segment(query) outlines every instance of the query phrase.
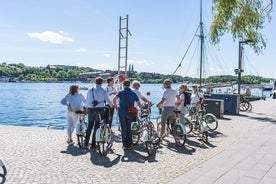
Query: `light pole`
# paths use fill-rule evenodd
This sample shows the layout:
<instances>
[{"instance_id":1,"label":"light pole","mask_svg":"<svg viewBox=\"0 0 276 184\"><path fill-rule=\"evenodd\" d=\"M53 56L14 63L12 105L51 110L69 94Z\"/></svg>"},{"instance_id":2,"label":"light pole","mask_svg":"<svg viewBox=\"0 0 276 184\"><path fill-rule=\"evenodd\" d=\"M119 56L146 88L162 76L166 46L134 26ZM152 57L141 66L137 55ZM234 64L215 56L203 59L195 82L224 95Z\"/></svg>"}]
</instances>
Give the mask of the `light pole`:
<instances>
[{"instance_id":1,"label":"light pole","mask_svg":"<svg viewBox=\"0 0 276 184\"><path fill-rule=\"evenodd\" d=\"M241 73L245 70L242 69L242 44L246 44L254 41L250 40L246 40L244 41L239 41L239 57L238 70L235 70L236 73L238 73L238 94L240 94L241 77Z\"/></svg>"}]
</instances>

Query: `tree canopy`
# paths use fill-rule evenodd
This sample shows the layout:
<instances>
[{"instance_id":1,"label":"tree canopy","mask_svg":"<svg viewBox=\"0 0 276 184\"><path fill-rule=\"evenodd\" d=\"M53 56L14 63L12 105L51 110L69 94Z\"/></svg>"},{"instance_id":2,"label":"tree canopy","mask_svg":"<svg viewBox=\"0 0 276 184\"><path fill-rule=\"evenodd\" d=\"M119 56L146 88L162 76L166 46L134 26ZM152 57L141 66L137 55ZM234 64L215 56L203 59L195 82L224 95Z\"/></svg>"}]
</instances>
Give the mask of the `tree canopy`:
<instances>
[{"instance_id":1,"label":"tree canopy","mask_svg":"<svg viewBox=\"0 0 276 184\"><path fill-rule=\"evenodd\" d=\"M271 20L271 14L272 10L273 0L213 0L213 4L212 8L213 14L213 19L210 30L210 37L213 43L219 43L222 36L226 33L231 33L234 40L238 39L240 41L250 40L253 41L250 45L256 53L259 53L266 48L266 40L265 36L261 32L262 27L263 29L265 21L270 22Z\"/></svg>"}]
</instances>

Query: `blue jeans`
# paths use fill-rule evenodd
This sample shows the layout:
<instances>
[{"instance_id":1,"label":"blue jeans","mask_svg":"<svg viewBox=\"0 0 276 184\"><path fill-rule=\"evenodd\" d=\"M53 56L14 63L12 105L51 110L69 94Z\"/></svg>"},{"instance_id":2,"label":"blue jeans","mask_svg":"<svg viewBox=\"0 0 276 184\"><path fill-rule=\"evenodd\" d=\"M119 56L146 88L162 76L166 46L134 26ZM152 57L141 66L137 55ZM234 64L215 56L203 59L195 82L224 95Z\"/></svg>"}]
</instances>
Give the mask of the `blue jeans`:
<instances>
[{"instance_id":1,"label":"blue jeans","mask_svg":"<svg viewBox=\"0 0 276 184\"><path fill-rule=\"evenodd\" d=\"M103 118L104 108L88 108L88 125L85 140L85 145L88 145L90 137L93 127L94 127L92 138L92 142L91 144L92 146L96 146L95 137L97 129L100 127L100 123L99 114L101 115L101 118Z\"/></svg>"},{"instance_id":2,"label":"blue jeans","mask_svg":"<svg viewBox=\"0 0 276 184\"><path fill-rule=\"evenodd\" d=\"M119 119L121 124L121 128L122 142L124 147L130 147L132 144L132 138L131 127L131 123L133 119L134 118L127 115L119 115Z\"/></svg>"}]
</instances>

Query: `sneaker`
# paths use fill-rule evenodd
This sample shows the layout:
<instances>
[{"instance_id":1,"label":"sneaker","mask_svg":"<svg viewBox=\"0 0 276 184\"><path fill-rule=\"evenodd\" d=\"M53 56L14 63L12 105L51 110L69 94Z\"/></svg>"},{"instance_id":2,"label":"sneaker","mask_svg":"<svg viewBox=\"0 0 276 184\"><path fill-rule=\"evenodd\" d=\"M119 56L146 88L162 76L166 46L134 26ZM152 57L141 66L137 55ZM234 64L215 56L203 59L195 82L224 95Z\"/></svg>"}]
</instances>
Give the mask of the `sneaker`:
<instances>
[{"instance_id":1,"label":"sneaker","mask_svg":"<svg viewBox=\"0 0 276 184\"><path fill-rule=\"evenodd\" d=\"M84 145L83 147L84 149L88 149L88 145Z\"/></svg>"},{"instance_id":2,"label":"sneaker","mask_svg":"<svg viewBox=\"0 0 276 184\"><path fill-rule=\"evenodd\" d=\"M94 150L98 150L99 148L99 146L95 145L91 145L90 149Z\"/></svg>"}]
</instances>

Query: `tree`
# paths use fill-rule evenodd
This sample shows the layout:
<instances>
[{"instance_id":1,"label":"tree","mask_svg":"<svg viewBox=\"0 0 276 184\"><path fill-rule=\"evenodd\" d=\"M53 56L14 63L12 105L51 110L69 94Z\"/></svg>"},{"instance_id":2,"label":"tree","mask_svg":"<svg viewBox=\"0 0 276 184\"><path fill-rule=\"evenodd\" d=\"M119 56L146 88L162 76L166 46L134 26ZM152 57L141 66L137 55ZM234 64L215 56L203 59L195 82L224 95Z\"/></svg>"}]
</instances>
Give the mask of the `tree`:
<instances>
[{"instance_id":1,"label":"tree","mask_svg":"<svg viewBox=\"0 0 276 184\"><path fill-rule=\"evenodd\" d=\"M234 40L251 40L253 41L250 45L256 53L261 53L262 50L266 48L266 40L263 34L260 32L263 26L266 21L271 22L271 14L272 10L273 0L266 0L268 1L260 0L213 0L213 4L212 8L213 14L213 20L211 26L210 38L214 44L219 43L221 37L227 32L231 32Z\"/></svg>"}]
</instances>

